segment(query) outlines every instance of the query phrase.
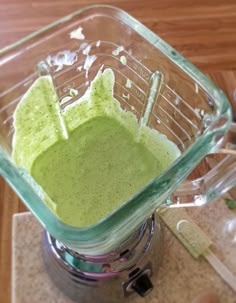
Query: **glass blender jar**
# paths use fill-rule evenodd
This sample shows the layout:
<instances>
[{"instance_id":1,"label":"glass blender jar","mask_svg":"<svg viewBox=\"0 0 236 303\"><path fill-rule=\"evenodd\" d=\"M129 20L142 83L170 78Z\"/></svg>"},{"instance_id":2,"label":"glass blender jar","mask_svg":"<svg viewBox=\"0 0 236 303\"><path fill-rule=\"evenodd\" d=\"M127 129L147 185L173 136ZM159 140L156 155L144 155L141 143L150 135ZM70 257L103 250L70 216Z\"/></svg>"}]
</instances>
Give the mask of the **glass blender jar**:
<instances>
[{"instance_id":1,"label":"glass blender jar","mask_svg":"<svg viewBox=\"0 0 236 303\"><path fill-rule=\"evenodd\" d=\"M224 136L231 127L232 115L229 103L224 94L202 73L159 37L126 13L113 7L101 5L82 9L57 21L0 51L0 173L13 188L29 209L45 228L43 250L48 270L54 280L72 299L78 299L81 288L90 289L85 291L88 302L94 294L98 300L112 302L108 292L115 292L114 302L130 297L136 292L143 296L147 295L153 287L149 277L156 272L158 263L155 259L155 252L160 251L162 235L160 222L154 213L158 207L175 207L201 205L214 199L236 184L235 158L230 154L216 167L206 175L195 181L182 183L202 159L208 154L219 150L224 140ZM160 132L177 145L182 155L160 175L154 179L127 201L102 220L94 225L82 228L74 227L63 223L46 205L42 200L37 186L26 172L12 162L13 114L18 103L32 83L41 75L50 75L53 80L62 109L76 100L85 93L98 71L107 67L112 69L115 75L114 96L119 102L122 108L135 114L139 122ZM78 95L64 101L72 88L78 90ZM131 86L127 87L127 81L132 82Z\"/></svg>"}]
</instances>

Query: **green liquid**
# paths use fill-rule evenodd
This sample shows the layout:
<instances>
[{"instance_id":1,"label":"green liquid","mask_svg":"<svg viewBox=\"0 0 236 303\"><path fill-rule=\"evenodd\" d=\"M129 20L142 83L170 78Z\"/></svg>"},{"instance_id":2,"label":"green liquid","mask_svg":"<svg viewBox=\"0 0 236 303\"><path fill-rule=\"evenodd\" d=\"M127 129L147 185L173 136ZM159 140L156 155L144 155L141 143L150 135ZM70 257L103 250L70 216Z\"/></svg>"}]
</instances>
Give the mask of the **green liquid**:
<instances>
[{"instance_id":1,"label":"green liquid","mask_svg":"<svg viewBox=\"0 0 236 303\"><path fill-rule=\"evenodd\" d=\"M161 170L159 162L143 144L136 143L128 130L121 125L115 120L108 117L98 117L90 120L72 132L68 140L59 142L54 145L37 158L32 167L31 173L34 178L45 190L52 200L57 202L57 215L61 218L68 224L84 226L95 223L107 215L113 210L129 198L142 187Z\"/></svg>"},{"instance_id":2,"label":"green liquid","mask_svg":"<svg viewBox=\"0 0 236 303\"><path fill-rule=\"evenodd\" d=\"M26 168L34 179L43 188L44 200L54 213L66 224L80 227L94 224L108 215L140 190L152 179L160 174L179 154L178 148L164 136L146 127L140 127L133 113L122 111L119 104L113 97L114 76L111 70L106 70L103 74L99 73L92 83L89 92L77 102L68 107L64 112L60 112L56 95L50 77L40 77L21 101L15 113L14 118L16 132L14 138L13 157L17 165ZM40 110L34 106L40 103Z\"/></svg>"}]
</instances>

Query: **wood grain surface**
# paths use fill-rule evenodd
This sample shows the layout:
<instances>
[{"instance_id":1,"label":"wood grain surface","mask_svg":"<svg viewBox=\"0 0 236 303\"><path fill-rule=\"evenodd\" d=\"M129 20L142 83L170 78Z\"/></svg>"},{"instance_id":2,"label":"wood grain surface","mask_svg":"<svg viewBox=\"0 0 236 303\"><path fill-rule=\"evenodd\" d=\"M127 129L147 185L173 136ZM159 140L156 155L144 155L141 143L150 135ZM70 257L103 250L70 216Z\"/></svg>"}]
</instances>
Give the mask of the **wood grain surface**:
<instances>
[{"instance_id":1,"label":"wood grain surface","mask_svg":"<svg viewBox=\"0 0 236 303\"><path fill-rule=\"evenodd\" d=\"M231 101L236 113L236 0L230 0L145 0L140 1L134 0L126 0L108 1L104 0L102 3L116 6L128 12L155 32L173 46L191 61L208 74L225 92ZM47 24L76 10L91 4L99 4L101 1L89 0L84 1L72 0L42 0L38 1L22 0L0 0L0 49ZM11 222L13 213L24 211L26 209L15 194L0 176L0 303L10 303L11 277Z\"/></svg>"}]
</instances>

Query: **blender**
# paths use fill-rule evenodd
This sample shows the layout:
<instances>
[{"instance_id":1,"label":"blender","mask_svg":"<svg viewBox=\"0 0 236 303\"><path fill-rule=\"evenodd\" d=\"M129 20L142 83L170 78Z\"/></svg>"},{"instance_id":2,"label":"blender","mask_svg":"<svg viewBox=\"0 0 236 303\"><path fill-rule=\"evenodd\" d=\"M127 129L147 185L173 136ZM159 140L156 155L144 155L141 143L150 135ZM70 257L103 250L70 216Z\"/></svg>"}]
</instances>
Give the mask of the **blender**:
<instances>
[{"instance_id":1,"label":"blender","mask_svg":"<svg viewBox=\"0 0 236 303\"><path fill-rule=\"evenodd\" d=\"M232 126L232 113L227 97L207 77L159 37L126 13L116 8L103 5L98 5L82 9L57 21L0 51L0 173L13 188L29 209L45 228L42 247L46 267L55 284L74 300L86 302L95 299L99 302L118 302L131 299L137 294L143 297L149 294L153 287L152 278L157 272L161 261L163 235L162 224L155 209L166 207L200 206L214 199L235 185L236 181L234 146L230 145L229 154L207 174L192 182L186 179L200 161L208 154L220 151L226 134ZM98 71L110 67L115 75L114 97L118 100L123 109L134 113L139 123L157 130L177 145L182 155L162 173L105 218L93 225L81 228L65 224L50 210L41 198L37 186L26 172L12 162L13 114L18 103L31 85L41 75L51 75L62 109L74 102L85 93ZM70 95L71 90L77 90L77 95Z\"/></svg>"}]
</instances>

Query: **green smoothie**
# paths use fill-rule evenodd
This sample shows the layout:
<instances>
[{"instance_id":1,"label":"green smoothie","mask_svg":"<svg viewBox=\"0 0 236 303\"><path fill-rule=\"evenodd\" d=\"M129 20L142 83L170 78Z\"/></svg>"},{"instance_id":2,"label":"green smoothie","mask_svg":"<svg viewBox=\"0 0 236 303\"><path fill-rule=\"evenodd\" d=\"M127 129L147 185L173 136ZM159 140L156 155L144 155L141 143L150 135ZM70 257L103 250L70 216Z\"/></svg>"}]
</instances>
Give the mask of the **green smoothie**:
<instances>
[{"instance_id":1,"label":"green smoothie","mask_svg":"<svg viewBox=\"0 0 236 303\"><path fill-rule=\"evenodd\" d=\"M122 110L118 101L113 97L114 75L111 69L106 69L103 73L99 72L91 83L90 87L84 96L67 107L62 111L50 76L44 76L37 79L22 99L14 114L14 122L15 132L13 142L13 159L18 166L26 169L42 189L44 201L56 215L65 223L73 226L82 227L94 224L104 218L139 191L153 178L159 175L180 153L177 147L164 136L156 131L144 126L140 127L136 118L131 112Z\"/></svg>"}]
</instances>

